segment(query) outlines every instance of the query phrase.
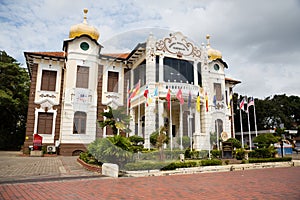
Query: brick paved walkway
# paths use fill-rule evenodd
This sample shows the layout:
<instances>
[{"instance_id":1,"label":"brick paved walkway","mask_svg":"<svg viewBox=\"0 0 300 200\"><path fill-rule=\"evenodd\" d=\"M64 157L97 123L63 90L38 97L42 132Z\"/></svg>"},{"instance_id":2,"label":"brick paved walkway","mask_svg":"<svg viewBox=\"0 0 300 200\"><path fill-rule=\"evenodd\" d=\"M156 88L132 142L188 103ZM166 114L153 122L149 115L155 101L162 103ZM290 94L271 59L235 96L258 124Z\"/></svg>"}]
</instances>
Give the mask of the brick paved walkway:
<instances>
[{"instance_id":1,"label":"brick paved walkway","mask_svg":"<svg viewBox=\"0 0 300 200\"><path fill-rule=\"evenodd\" d=\"M41 157L22 157L19 152L6 152L0 151L0 184L4 182L10 182L24 180L46 179L53 178L78 177L99 176L99 174L85 170L76 160L78 158L73 156Z\"/></svg>"},{"instance_id":2,"label":"brick paved walkway","mask_svg":"<svg viewBox=\"0 0 300 200\"><path fill-rule=\"evenodd\" d=\"M104 178L84 180L75 180L18 184L4 184L0 185L0 199L47 199L51 200L68 199L103 199L107 200L114 199L170 199L174 200L179 199L227 199L271 199L300 200L300 167L292 167L290 168L277 168L253 170L213 173L209 173L189 175L180 175L157 177L125 178L120 178L116 179L110 178Z\"/></svg>"}]
</instances>

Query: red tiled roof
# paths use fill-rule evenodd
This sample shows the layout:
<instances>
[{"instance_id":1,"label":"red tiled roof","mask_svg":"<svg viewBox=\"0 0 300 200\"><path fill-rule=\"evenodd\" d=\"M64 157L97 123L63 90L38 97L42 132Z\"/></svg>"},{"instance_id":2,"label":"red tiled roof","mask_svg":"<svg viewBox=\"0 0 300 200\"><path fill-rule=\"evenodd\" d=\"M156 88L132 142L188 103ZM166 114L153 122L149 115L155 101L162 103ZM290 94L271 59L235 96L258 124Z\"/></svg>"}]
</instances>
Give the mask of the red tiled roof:
<instances>
[{"instance_id":1,"label":"red tiled roof","mask_svg":"<svg viewBox=\"0 0 300 200\"><path fill-rule=\"evenodd\" d=\"M110 57L119 58L126 59L130 53L109 53L105 54L101 54L104 56L108 56Z\"/></svg>"},{"instance_id":2,"label":"red tiled roof","mask_svg":"<svg viewBox=\"0 0 300 200\"><path fill-rule=\"evenodd\" d=\"M26 53L36 55L46 56L53 57L57 57L64 58L65 56L65 52L24 52Z\"/></svg>"},{"instance_id":3,"label":"red tiled roof","mask_svg":"<svg viewBox=\"0 0 300 200\"><path fill-rule=\"evenodd\" d=\"M225 81L236 83L237 84L242 82L238 80L236 80L231 78L225 77Z\"/></svg>"}]
</instances>

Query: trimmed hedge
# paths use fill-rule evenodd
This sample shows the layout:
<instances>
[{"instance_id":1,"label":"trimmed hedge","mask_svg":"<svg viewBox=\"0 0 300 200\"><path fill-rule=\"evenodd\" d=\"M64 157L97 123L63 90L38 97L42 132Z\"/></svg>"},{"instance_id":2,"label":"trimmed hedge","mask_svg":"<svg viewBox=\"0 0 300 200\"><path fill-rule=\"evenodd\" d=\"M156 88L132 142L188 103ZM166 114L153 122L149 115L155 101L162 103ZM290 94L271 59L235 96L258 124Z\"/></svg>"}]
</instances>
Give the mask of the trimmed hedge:
<instances>
[{"instance_id":1,"label":"trimmed hedge","mask_svg":"<svg viewBox=\"0 0 300 200\"><path fill-rule=\"evenodd\" d=\"M160 169L166 166L167 165L168 165L172 162L137 162L135 163L129 163L125 164L124 169L125 170L131 171L144 170L149 170Z\"/></svg>"},{"instance_id":2,"label":"trimmed hedge","mask_svg":"<svg viewBox=\"0 0 300 200\"><path fill-rule=\"evenodd\" d=\"M151 170L155 169L166 170L174 170L178 168L185 168L203 166L207 166L222 165L222 161L217 159L214 159L210 160L190 160L183 162L178 161L174 162L141 162L131 163L127 163L124 167L125 170L134 170L132 171L139 170Z\"/></svg>"},{"instance_id":3,"label":"trimmed hedge","mask_svg":"<svg viewBox=\"0 0 300 200\"><path fill-rule=\"evenodd\" d=\"M251 163L258 163L273 162L284 162L291 161L292 159L292 157L284 157L282 158L251 158L248 160L250 164Z\"/></svg>"}]
</instances>

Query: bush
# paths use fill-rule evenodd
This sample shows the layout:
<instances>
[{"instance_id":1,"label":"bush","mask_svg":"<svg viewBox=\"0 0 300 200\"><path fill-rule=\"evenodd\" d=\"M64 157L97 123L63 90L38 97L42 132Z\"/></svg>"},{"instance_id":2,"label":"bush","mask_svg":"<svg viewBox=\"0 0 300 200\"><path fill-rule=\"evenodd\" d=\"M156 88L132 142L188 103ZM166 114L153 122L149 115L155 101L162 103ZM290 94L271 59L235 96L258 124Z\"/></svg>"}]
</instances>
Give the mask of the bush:
<instances>
[{"instance_id":1,"label":"bush","mask_svg":"<svg viewBox=\"0 0 300 200\"><path fill-rule=\"evenodd\" d=\"M209 166L222 165L222 161L217 159L213 159L211 160L201 160L201 166Z\"/></svg>"},{"instance_id":2,"label":"bush","mask_svg":"<svg viewBox=\"0 0 300 200\"><path fill-rule=\"evenodd\" d=\"M230 138L225 142L231 142L234 149L235 148L241 148L241 142L235 138Z\"/></svg>"},{"instance_id":3,"label":"bush","mask_svg":"<svg viewBox=\"0 0 300 200\"><path fill-rule=\"evenodd\" d=\"M220 150L212 150L211 153L212 158L220 158L221 156L222 151Z\"/></svg>"},{"instance_id":4,"label":"bush","mask_svg":"<svg viewBox=\"0 0 300 200\"><path fill-rule=\"evenodd\" d=\"M253 139L253 143L257 143L257 146L260 148L268 148L270 145L271 144L277 143L278 142L278 138L276 138L273 134L269 133L265 134L261 134L256 137Z\"/></svg>"},{"instance_id":5,"label":"bush","mask_svg":"<svg viewBox=\"0 0 300 200\"><path fill-rule=\"evenodd\" d=\"M190 147L190 137L188 136L183 136L182 139L182 145L185 150L187 148ZM180 137L177 138L177 143L180 144Z\"/></svg>"},{"instance_id":6,"label":"bush","mask_svg":"<svg viewBox=\"0 0 300 200\"><path fill-rule=\"evenodd\" d=\"M255 149L249 153L249 157L252 158L270 158L274 157L275 153L276 153L276 149L272 146L271 146L267 148L259 148Z\"/></svg>"},{"instance_id":7,"label":"bush","mask_svg":"<svg viewBox=\"0 0 300 200\"><path fill-rule=\"evenodd\" d=\"M184 162L173 162L166 166L160 169L163 170L174 170L178 168L186 168L199 166L199 162L193 161L188 161Z\"/></svg>"},{"instance_id":8,"label":"bush","mask_svg":"<svg viewBox=\"0 0 300 200\"><path fill-rule=\"evenodd\" d=\"M257 163L272 162L287 162L292 160L292 157L285 157L281 158L251 158L248 160L250 164L251 163Z\"/></svg>"},{"instance_id":9,"label":"bush","mask_svg":"<svg viewBox=\"0 0 300 200\"><path fill-rule=\"evenodd\" d=\"M93 157L98 161L104 163L113 163L117 164L121 167L126 163L131 161L132 159L132 152L128 151L128 149L127 142L121 138L119 138L123 136L116 136L112 138L100 138L88 145L88 150Z\"/></svg>"},{"instance_id":10,"label":"bush","mask_svg":"<svg viewBox=\"0 0 300 200\"><path fill-rule=\"evenodd\" d=\"M240 149L236 149L235 153L235 157L237 160L241 160L245 158L245 150L241 148Z\"/></svg>"},{"instance_id":11,"label":"bush","mask_svg":"<svg viewBox=\"0 0 300 200\"><path fill-rule=\"evenodd\" d=\"M134 163L129 163L125 164L124 169L129 171L132 170L130 171L143 170L149 170L160 169L171 163L169 162L138 162Z\"/></svg>"},{"instance_id":12,"label":"bush","mask_svg":"<svg viewBox=\"0 0 300 200\"><path fill-rule=\"evenodd\" d=\"M81 152L79 156L80 159L86 163L90 164L101 165L102 165L102 163L97 161L90 153L86 152Z\"/></svg>"}]
</instances>

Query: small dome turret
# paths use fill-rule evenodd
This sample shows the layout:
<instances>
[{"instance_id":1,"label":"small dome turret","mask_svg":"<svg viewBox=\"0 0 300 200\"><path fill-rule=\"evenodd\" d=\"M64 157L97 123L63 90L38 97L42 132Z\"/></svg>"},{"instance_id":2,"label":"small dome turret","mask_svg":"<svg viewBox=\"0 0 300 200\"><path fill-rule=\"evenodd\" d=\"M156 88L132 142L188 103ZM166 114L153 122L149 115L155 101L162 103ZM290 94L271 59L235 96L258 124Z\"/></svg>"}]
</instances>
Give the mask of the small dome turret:
<instances>
[{"instance_id":1,"label":"small dome turret","mask_svg":"<svg viewBox=\"0 0 300 200\"><path fill-rule=\"evenodd\" d=\"M222 58L222 53L219 51L215 49L211 48L209 38L210 40L210 35L208 35L206 36L207 42L207 52L209 60L223 59Z\"/></svg>"},{"instance_id":2,"label":"small dome turret","mask_svg":"<svg viewBox=\"0 0 300 200\"><path fill-rule=\"evenodd\" d=\"M99 38L99 34L98 30L94 27L90 25L87 23L87 19L86 14L88 13L88 9L85 8L84 11L84 19L82 23L75 25L74 25L70 28L69 37L71 39L78 37L82 35L87 35L91 37L91 38L96 40L96 42Z\"/></svg>"}]
</instances>

